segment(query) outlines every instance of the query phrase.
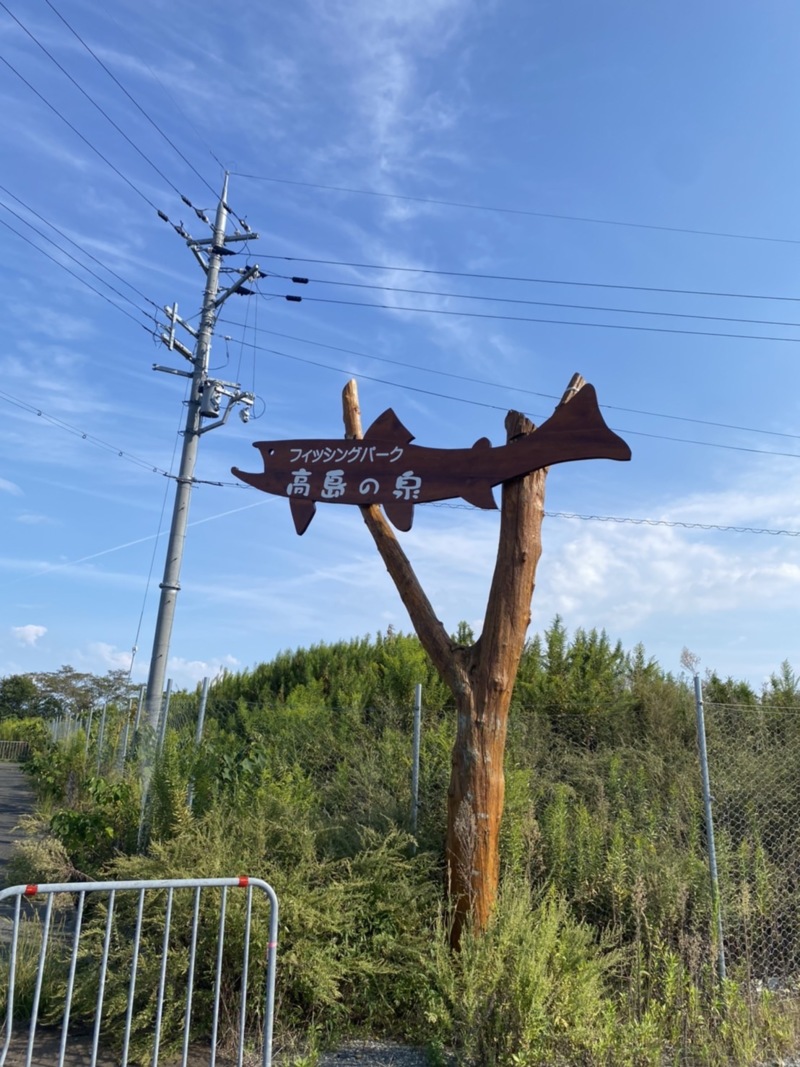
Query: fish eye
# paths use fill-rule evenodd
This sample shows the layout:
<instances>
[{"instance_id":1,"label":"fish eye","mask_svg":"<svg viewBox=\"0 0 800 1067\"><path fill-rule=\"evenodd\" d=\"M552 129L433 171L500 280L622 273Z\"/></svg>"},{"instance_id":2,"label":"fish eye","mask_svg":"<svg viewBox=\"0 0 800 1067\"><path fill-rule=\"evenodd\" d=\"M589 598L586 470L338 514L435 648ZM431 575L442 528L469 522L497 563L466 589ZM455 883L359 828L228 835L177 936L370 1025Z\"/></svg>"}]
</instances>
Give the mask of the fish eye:
<instances>
[{"instance_id":1,"label":"fish eye","mask_svg":"<svg viewBox=\"0 0 800 1067\"><path fill-rule=\"evenodd\" d=\"M274 455L276 451L274 448L270 448L268 451L268 453L270 456Z\"/></svg>"}]
</instances>

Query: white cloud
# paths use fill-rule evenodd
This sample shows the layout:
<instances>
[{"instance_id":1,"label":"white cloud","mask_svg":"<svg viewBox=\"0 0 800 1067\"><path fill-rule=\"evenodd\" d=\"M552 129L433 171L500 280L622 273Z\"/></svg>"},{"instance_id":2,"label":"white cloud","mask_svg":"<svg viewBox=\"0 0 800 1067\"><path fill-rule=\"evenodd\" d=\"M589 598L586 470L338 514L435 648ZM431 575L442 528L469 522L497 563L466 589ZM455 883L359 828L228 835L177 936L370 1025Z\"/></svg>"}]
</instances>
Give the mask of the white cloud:
<instances>
[{"instance_id":1,"label":"white cloud","mask_svg":"<svg viewBox=\"0 0 800 1067\"><path fill-rule=\"evenodd\" d=\"M93 642L88 645L87 653L81 655L77 658L88 663L91 670L99 673L97 663L101 664L103 673L109 670L130 670L132 657L131 651L120 650L113 645L105 642Z\"/></svg>"},{"instance_id":2,"label":"white cloud","mask_svg":"<svg viewBox=\"0 0 800 1067\"><path fill-rule=\"evenodd\" d=\"M219 658L214 658L208 661L200 660L188 660L178 656L169 658L168 673L173 681L173 685L178 688L193 686L200 682L207 677L211 680L220 677L226 670L235 671L240 670L242 665L238 659L229 653Z\"/></svg>"},{"instance_id":3,"label":"white cloud","mask_svg":"<svg viewBox=\"0 0 800 1067\"><path fill-rule=\"evenodd\" d=\"M0 478L0 491L8 492L9 494L17 496L22 495L22 489L16 484L6 479Z\"/></svg>"},{"instance_id":4,"label":"white cloud","mask_svg":"<svg viewBox=\"0 0 800 1067\"><path fill-rule=\"evenodd\" d=\"M16 521L25 525L52 525L56 524L54 519L48 516L36 513L24 512L16 516Z\"/></svg>"},{"instance_id":5,"label":"white cloud","mask_svg":"<svg viewBox=\"0 0 800 1067\"><path fill-rule=\"evenodd\" d=\"M19 643L32 647L36 645L39 639L43 637L47 632L47 627L41 625L31 624L11 628L12 632Z\"/></svg>"},{"instance_id":6,"label":"white cloud","mask_svg":"<svg viewBox=\"0 0 800 1067\"><path fill-rule=\"evenodd\" d=\"M630 633L648 619L725 612L745 612L767 599L775 610L795 604L800 590L800 555L797 544L776 545L775 541L710 532L700 538L697 533L666 527L595 526L578 531L571 522L574 532L563 540L554 557L545 552L540 593L552 613L560 612L582 625L594 625L599 617L614 617L617 628Z\"/></svg>"}]
</instances>

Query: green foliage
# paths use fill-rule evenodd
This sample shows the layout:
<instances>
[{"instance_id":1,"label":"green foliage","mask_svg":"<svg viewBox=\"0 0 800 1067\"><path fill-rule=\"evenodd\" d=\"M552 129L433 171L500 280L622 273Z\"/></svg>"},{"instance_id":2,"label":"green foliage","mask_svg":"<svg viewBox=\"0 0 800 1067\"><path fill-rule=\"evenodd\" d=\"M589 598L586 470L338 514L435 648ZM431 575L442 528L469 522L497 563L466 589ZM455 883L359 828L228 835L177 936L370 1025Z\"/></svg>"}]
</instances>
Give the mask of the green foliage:
<instances>
[{"instance_id":1,"label":"green foliage","mask_svg":"<svg viewBox=\"0 0 800 1067\"><path fill-rule=\"evenodd\" d=\"M171 731L167 736L162 750L157 759L150 784L149 799L150 806L149 819L151 840L161 840L170 838L191 821L186 801L190 766L186 748L181 746L179 740Z\"/></svg>"},{"instance_id":2,"label":"green foliage","mask_svg":"<svg viewBox=\"0 0 800 1067\"><path fill-rule=\"evenodd\" d=\"M384 835L364 831L355 856L334 858L321 851L309 822L299 818L290 788L263 794L254 803L248 820L216 809L196 825L153 847L151 856L118 858L106 869L109 877L123 879L227 876L233 870L265 877L274 885L281 901L278 1006L280 1026L300 1028L313 1018L328 1035L354 1025L370 1030L399 1033L407 1029L428 981L428 970L419 963L428 956L437 896L427 857L410 857L408 837L396 831ZM134 1035L138 1055L145 1055L153 1015L149 1010L162 954L164 900L155 895L148 899L141 948L144 966L135 1007ZM214 957L220 898L204 893L199 929L198 958L206 961L196 980L197 1038L207 1037ZM187 976L190 901L176 895L173 916L174 939L169 952L169 988L176 991L164 1021L166 1035L180 1029L181 994ZM243 894L230 893L228 907L222 1019L234 1020L243 944ZM90 1016L96 994L96 968L92 969L105 928L105 911L101 908L86 915L87 938L76 988L76 1011ZM115 940L106 991L109 1033L118 1033L125 1015L131 946L129 937ZM268 937L267 908L255 907L250 959L264 960ZM264 971L253 964L249 1027L259 1029ZM120 911L117 920L123 930L131 917Z\"/></svg>"},{"instance_id":3,"label":"green foliage","mask_svg":"<svg viewBox=\"0 0 800 1067\"><path fill-rule=\"evenodd\" d=\"M441 1038L453 1047L462 1067L535 1067L548 1065L604 1062L613 1044L616 1015L610 997L610 973L619 965L619 956L606 944L599 944L590 927L574 920L566 902L550 891L539 902L531 902L530 889L510 881L504 887L488 929L479 937L469 930L463 938L460 952L456 956L444 950L445 939L440 936L436 955L438 996L426 1006L431 1023L440 1027Z\"/></svg>"},{"instance_id":4,"label":"green foliage","mask_svg":"<svg viewBox=\"0 0 800 1067\"><path fill-rule=\"evenodd\" d=\"M84 739L79 735L73 735L70 739L57 745L52 744L34 753L26 766L31 775L38 794L42 800L65 803L68 807L82 791L89 772L85 751Z\"/></svg>"},{"instance_id":5,"label":"green foliage","mask_svg":"<svg viewBox=\"0 0 800 1067\"><path fill-rule=\"evenodd\" d=\"M7 741L22 741L27 742L31 750L41 756L50 751L52 747L50 734L46 724L42 719L37 717L17 718L12 717L0 720L0 740Z\"/></svg>"},{"instance_id":6,"label":"green foliage","mask_svg":"<svg viewBox=\"0 0 800 1067\"><path fill-rule=\"evenodd\" d=\"M28 675L11 675L0 679L0 720L28 718L35 712L39 693L38 688Z\"/></svg>"},{"instance_id":7,"label":"green foliage","mask_svg":"<svg viewBox=\"0 0 800 1067\"><path fill-rule=\"evenodd\" d=\"M134 690L124 670L111 670L102 676L77 671L68 664L56 671L7 676L0 679L0 719L35 716L50 718L63 714L79 717L84 716L90 709L106 701L126 702Z\"/></svg>"},{"instance_id":8,"label":"green foliage","mask_svg":"<svg viewBox=\"0 0 800 1067\"><path fill-rule=\"evenodd\" d=\"M390 716L401 709L404 722L410 720L415 684L422 684L427 709L438 712L451 701L449 692L439 678L415 637L389 631L384 635L378 634L373 642L368 637L280 653L272 662L261 665L250 672L229 676L214 686L209 704L210 713L227 727L238 701L265 708L279 706L289 701L305 705L317 704L336 709L370 710L374 716Z\"/></svg>"},{"instance_id":9,"label":"green foliage","mask_svg":"<svg viewBox=\"0 0 800 1067\"><path fill-rule=\"evenodd\" d=\"M49 827L51 833L61 842L79 871L87 872L99 869L119 851L129 851L135 848L139 801L138 790L130 780L121 779L111 780L99 777L89 777L84 783L81 797L75 798L69 808L59 808L51 815Z\"/></svg>"},{"instance_id":10,"label":"green foliage","mask_svg":"<svg viewBox=\"0 0 800 1067\"><path fill-rule=\"evenodd\" d=\"M792 716L776 717L774 710L798 703L798 681L786 663L758 698L745 685L711 676L706 684L709 704L760 703L763 711L748 716L718 708L708 718L709 750L731 752L726 777L716 782L720 876L727 888L725 919L734 979L721 988L716 981L692 694L685 682L662 672L640 646L628 653L603 632L579 630L571 637L559 619L526 646L512 702L507 745L505 811L501 831L502 894L489 930L481 939L468 932L459 956L449 954L443 908L445 811L455 725L451 699L414 637L393 633L283 653L252 671L220 680L211 691L202 746L193 747L198 694L174 694L166 742L149 778L149 853L135 857L139 792L124 780L86 764L83 737L33 759L41 792L51 808L47 821L75 867L111 878L218 876L245 872L274 884L282 906L278 979L278 1026L311 1032L316 1048L353 1029L455 1049L460 1063L520 1067L549 1063L641 1067L667 1062L748 1063L777 1053L791 1042L790 1005L754 986L757 933L762 920L783 924L800 912L800 891L793 883L800 853L793 841L800 794L796 763L780 758L800 737ZM424 684L419 818L416 842L409 839L413 686ZM146 980L135 1006L137 1049L147 1055L148 1000L158 959L159 913L156 904L146 928ZM119 940L110 977L111 1030L124 1016L127 941ZM766 817L758 769L766 759L773 768L772 795L780 798ZM79 1001L88 1019L92 1002L91 945L79 986ZM186 944L178 939L169 979L178 988L187 965ZM236 998L235 951L226 962L226 1012ZM214 906L202 916L202 950L210 952L215 926ZM263 914L256 922L254 957L262 958L267 933ZM168 1009L164 1032L179 1026L179 1010ZM198 985L201 1005L209 997L208 971ZM464 623L453 640L467 644L473 636ZM242 936L235 904L231 946ZM86 918L98 939L103 915ZM260 1026L255 995L250 1025Z\"/></svg>"}]
</instances>

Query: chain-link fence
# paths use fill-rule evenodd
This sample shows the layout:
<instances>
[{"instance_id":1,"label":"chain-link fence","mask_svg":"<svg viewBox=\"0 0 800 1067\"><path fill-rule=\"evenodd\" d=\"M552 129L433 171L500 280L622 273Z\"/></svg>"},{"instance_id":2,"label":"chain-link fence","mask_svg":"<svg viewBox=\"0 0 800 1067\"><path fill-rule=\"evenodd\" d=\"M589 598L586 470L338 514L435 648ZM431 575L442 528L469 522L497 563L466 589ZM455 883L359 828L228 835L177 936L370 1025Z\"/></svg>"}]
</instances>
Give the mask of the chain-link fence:
<instances>
[{"instance_id":1,"label":"chain-link fence","mask_svg":"<svg viewBox=\"0 0 800 1067\"><path fill-rule=\"evenodd\" d=\"M706 725L725 949L729 966L744 968L750 978L778 988L800 975L800 709L762 705L706 704Z\"/></svg>"},{"instance_id":2,"label":"chain-link fence","mask_svg":"<svg viewBox=\"0 0 800 1067\"><path fill-rule=\"evenodd\" d=\"M725 956L730 971L781 989L800 976L800 708L761 704L726 704L706 701L705 720ZM580 713L536 715L518 709L513 727L547 734L520 741L528 754L555 745L547 760L559 764L569 796L546 789L535 807L543 837L540 846L542 877L552 879L579 905L587 897L586 917L621 914L626 890L612 874L616 862L647 880L649 847L656 846L658 864L675 852L674 873L688 900L693 876L687 862L702 857L705 845L686 828L703 824L703 797L693 756L694 723L686 717L686 735L677 744L682 766L661 766L656 756L628 749L615 755L612 738L607 752L597 723ZM81 722L64 718L53 727L57 741L80 735L85 743L88 763L98 775L131 772L140 780L142 799L141 845L145 844L161 775L169 779L169 761L185 763L187 753L203 751L204 690L165 692L157 730L147 721L141 696L119 706L98 707ZM521 786L509 768L506 827L512 824L516 788L531 789L527 776ZM572 847L558 850L553 828L563 815ZM193 771L182 796L191 809L195 785ZM716 921L699 923L712 943L716 938ZM712 890L698 884L696 901L709 900ZM654 788L663 794L664 811L652 798ZM689 914L680 920L693 928L694 919ZM578 826L582 817L595 836ZM680 868L680 851L686 856L687 869ZM240 700L233 703L240 711L247 703ZM665 879L653 874L654 887ZM618 729L612 716L608 728ZM667 900L660 911L669 912Z\"/></svg>"}]
</instances>

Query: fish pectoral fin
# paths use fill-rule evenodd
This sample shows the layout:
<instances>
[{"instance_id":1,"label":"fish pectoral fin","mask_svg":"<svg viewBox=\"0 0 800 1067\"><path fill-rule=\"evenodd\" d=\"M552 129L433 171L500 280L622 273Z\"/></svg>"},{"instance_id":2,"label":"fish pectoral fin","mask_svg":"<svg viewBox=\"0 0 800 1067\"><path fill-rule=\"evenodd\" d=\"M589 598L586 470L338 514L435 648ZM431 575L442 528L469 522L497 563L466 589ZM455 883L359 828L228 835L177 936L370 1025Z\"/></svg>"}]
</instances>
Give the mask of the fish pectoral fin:
<instances>
[{"instance_id":1,"label":"fish pectoral fin","mask_svg":"<svg viewBox=\"0 0 800 1067\"><path fill-rule=\"evenodd\" d=\"M475 441L473 445L472 444L472 449L479 449L483 450L492 447L491 442L487 437L483 436Z\"/></svg>"},{"instance_id":2,"label":"fish pectoral fin","mask_svg":"<svg viewBox=\"0 0 800 1067\"><path fill-rule=\"evenodd\" d=\"M314 516L316 509L314 501L300 497L294 496L290 498L290 508L297 534L302 535L306 531Z\"/></svg>"},{"instance_id":3,"label":"fish pectoral fin","mask_svg":"<svg viewBox=\"0 0 800 1067\"><path fill-rule=\"evenodd\" d=\"M493 494L491 485L485 481L467 484L461 493L462 498L475 507L483 509L497 509L497 505Z\"/></svg>"},{"instance_id":4,"label":"fish pectoral fin","mask_svg":"<svg viewBox=\"0 0 800 1067\"><path fill-rule=\"evenodd\" d=\"M414 435L404 426L391 408L384 411L370 426L364 434L364 439L377 438L383 440L396 441L400 444L407 444L414 439Z\"/></svg>"},{"instance_id":5,"label":"fish pectoral fin","mask_svg":"<svg viewBox=\"0 0 800 1067\"><path fill-rule=\"evenodd\" d=\"M408 532L412 527L413 519L414 505L412 501L402 500L394 500L382 504L386 515L390 522L399 530L403 532Z\"/></svg>"}]
</instances>

